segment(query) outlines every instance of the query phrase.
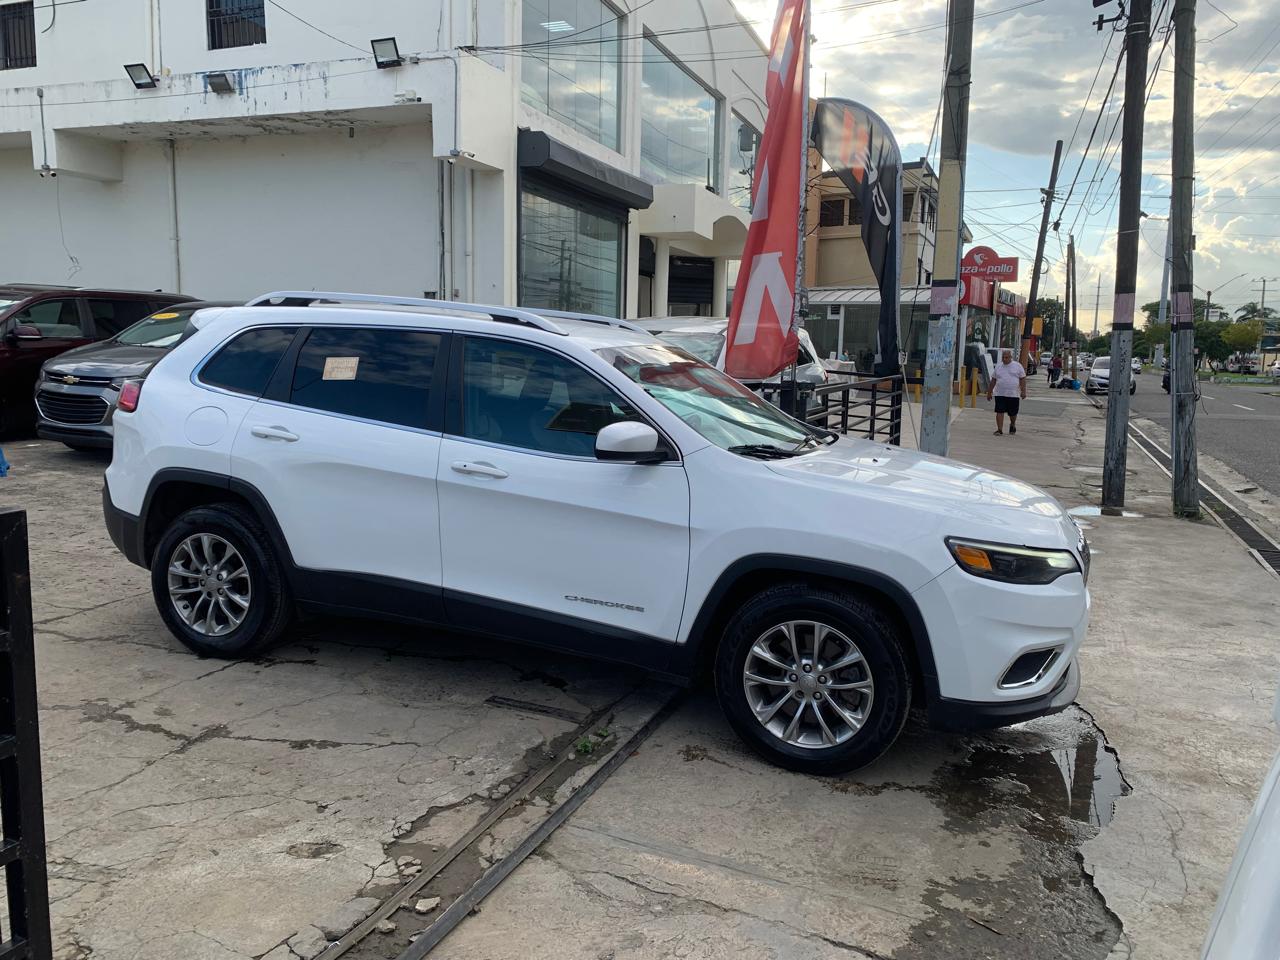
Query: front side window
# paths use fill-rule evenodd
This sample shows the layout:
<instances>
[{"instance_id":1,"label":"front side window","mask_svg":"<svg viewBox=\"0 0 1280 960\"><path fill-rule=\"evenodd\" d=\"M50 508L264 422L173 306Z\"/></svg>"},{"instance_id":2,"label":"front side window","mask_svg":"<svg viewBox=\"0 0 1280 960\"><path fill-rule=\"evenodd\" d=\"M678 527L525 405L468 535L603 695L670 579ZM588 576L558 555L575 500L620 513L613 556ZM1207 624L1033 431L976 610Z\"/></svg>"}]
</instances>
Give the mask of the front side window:
<instances>
[{"instance_id":1,"label":"front side window","mask_svg":"<svg viewBox=\"0 0 1280 960\"><path fill-rule=\"evenodd\" d=\"M554 454L593 458L596 434L604 427L618 421L639 419L637 412L613 390L575 362L532 345L493 339L469 338L464 347L462 434L467 438Z\"/></svg>"},{"instance_id":2,"label":"front side window","mask_svg":"<svg viewBox=\"0 0 1280 960\"><path fill-rule=\"evenodd\" d=\"M16 69L36 66L36 36L34 22L34 2L0 4L0 69Z\"/></svg>"},{"instance_id":3,"label":"front side window","mask_svg":"<svg viewBox=\"0 0 1280 960\"><path fill-rule=\"evenodd\" d=\"M527 181L522 188L519 236L520 249L519 290L520 306L576 311L616 317L621 315L625 225L624 214L591 205Z\"/></svg>"},{"instance_id":4,"label":"front side window","mask_svg":"<svg viewBox=\"0 0 1280 960\"><path fill-rule=\"evenodd\" d=\"M106 338L115 336L145 317L152 312L151 304L143 301L121 301L91 299L87 302L94 321L96 337Z\"/></svg>"},{"instance_id":5,"label":"front side window","mask_svg":"<svg viewBox=\"0 0 1280 960\"><path fill-rule=\"evenodd\" d=\"M293 339L296 328L260 328L245 331L219 350L200 370L199 379L204 384L259 398L265 391L276 369Z\"/></svg>"},{"instance_id":6,"label":"front side window","mask_svg":"<svg viewBox=\"0 0 1280 960\"><path fill-rule=\"evenodd\" d=\"M245 46L266 43L265 0L206 0L207 12L208 45L210 50Z\"/></svg>"},{"instance_id":7,"label":"front side window","mask_svg":"<svg viewBox=\"0 0 1280 960\"><path fill-rule=\"evenodd\" d=\"M388 328L378 329L320 328L313 330L299 353L292 381L290 402L299 406L410 427L427 428L430 392L441 341L441 334Z\"/></svg>"},{"instance_id":8,"label":"front side window","mask_svg":"<svg viewBox=\"0 0 1280 960\"><path fill-rule=\"evenodd\" d=\"M729 166L727 199L744 210L750 210L752 205L751 193L757 153L761 137L756 128L733 112L729 148Z\"/></svg>"},{"instance_id":9,"label":"front side window","mask_svg":"<svg viewBox=\"0 0 1280 960\"><path fill-rule=\"evenodd\" d=\"M643 174L654 182L691 183L705 185L719 193L718 117L720 101L665 53L655 41L646 37L643 48L641 111L641 161Z\"/></svg>"},{"instance_id":10,"label":"front side window","mask_svg":"<svg viewBox=\"0 0 1280 960\"><path fill-rule=\"evenodd\" d=\"M38 302L14 314L12 320L15 324L35 327L40 333L42 337L56 339L79 339L85 336L78 303L75 299L51 299Z\"/></svg>"},{"instance_id":11,"label":"front side window","mask_svg":"<svg viewBox=\"0 0 1280 960\"><path fill-rule=\"evenodd\" d=\"M620 16L599 0L526 0L522 5L521 87L523 101L608 148L619 149Z\"/></svg>"},{"instance_id":12,"label":"front side window","mask_svg":"<svg viewBox=\"0 0 1280 960\"><path fill-rule=\"evenodd\" d=\"M757 447L776 447L785 452L796 451L814 437L813 432L757 396L741 383L683 351L664 344L643 344L624 347L604 348L595 351L615 368L643 387L647 393L670 410L711 443L735 452Z\"/></svg>"}]
</instances>

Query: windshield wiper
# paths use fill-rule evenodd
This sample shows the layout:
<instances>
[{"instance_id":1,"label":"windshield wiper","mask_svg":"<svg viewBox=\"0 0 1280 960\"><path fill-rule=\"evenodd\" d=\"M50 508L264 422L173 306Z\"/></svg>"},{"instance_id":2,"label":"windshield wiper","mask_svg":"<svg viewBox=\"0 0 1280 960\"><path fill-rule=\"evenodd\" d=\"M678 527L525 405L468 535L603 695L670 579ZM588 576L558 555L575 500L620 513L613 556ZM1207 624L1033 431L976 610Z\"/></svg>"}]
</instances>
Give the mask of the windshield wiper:
<instances>
[{"instance_id":1,"label":"windshield wiper","mask_svg":"<svg viewBox=\"0 0 1280 960\"><path fill-rule=\"evenodd\" d=\"M728 447L729 452L763 459L783 459L792 457L796 455L796 451L769 444L744 444Z\"/></svg>"}]
</instances>

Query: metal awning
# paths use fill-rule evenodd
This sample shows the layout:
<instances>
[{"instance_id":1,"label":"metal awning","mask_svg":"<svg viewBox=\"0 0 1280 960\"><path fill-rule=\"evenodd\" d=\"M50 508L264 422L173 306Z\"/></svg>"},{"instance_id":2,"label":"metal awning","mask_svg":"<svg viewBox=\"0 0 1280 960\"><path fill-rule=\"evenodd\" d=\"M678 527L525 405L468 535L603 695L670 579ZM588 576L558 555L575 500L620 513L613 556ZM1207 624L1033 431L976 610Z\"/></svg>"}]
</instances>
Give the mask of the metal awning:
<instances>
[{"instance_id":1,"label":"metal awning","mask_svg":"<svg viewBox=\"0 0 1280 960\"><path fill-rule=\"evenodd\" d=\"M878 305L881 301L879 288L874 287L817 287L808 289L809 303L814 304L838 305L847 304L863 304ZM928 304L930 302L931 286L905 286L900 289L900 302L904 305Z\"/></svg>"},{"instance_id":2,"label":"metal awning","mask_svg":"<svg viewBox=\"0 0 1280 960\"><path fill-rule=\"evenodd\" d=\"M633 209L646 209L653 203L653 188L648 182L575 149L551 137L543 131L522 128L518 130L517 161L521 170L534 171L564 182L606 201Z\"/></svg>"}]
</instances>

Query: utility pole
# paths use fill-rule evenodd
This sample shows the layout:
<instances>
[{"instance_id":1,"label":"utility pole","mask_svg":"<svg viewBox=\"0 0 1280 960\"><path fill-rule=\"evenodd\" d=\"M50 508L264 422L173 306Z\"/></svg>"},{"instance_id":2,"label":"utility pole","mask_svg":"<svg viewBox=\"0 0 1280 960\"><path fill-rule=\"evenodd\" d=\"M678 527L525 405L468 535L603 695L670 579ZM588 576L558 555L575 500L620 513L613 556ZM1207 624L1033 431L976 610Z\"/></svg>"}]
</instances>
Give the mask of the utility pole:
<instances>
[{"instance_id":1,"label":"utility pole","mask_svg":"<svg viewBox=\"0 0 1280 960\"><path fill-rule=\"evenodd\" d=\"M1172 217L1168 221L1161 288L1158 313L1158 323L1163 326L1167 320L1170 277L1173 254L1173 233L1174 229Z\"/></svg>"},{"instance_id":2,"label":"utility pole","mask_svg":"<svg viewBox=\"0 0 1280 960\"><path fill-rule=\"evenodd\" d=\"M1048 188L1043 194L1042 221L1039 232L1028 300L1028 306L1023 325L1020 360L1025 370L1028 366L1033 332L1035 305L1038 295L1041 269L1047 232L1050 220L1063 142L1058 140L1055 147Z\"/></svg>"},{"instance_id":3,"label":"utility pole","mask_svg":"<svg viewBox=\"0 0 1280 960\"><path fill-rule=\"evenodd\" d=\"M1124 507L1127 452L1127 431L1130 406L1131 363L1139 241L1145 96L1152 0L1131 0L1125 40L1125 88L1123 112L1117 252L1114 291L1106 439L1102 499L1102 509L1105 514L1118 515Z\"/></svg>"},{"instance_id":4,"label":"utility pole","mask_svg":"<svg viewBox=\"0 0 1280 960\"><path fill-rule=\"evenodd\" d=\"M1100 296L1102 277L1100 273L1097 282L1097 287L1095 297L1095 306L1093 326L1091 338L1096 338L1099 334L1099 318Z\"/></svg>"},{"instance_id":5,"label":"utility pole","mask_svg":"<svg viewBox=\"0 0 1280 960\"><path fill-rule=\"evenodd\" d=\"M1172 183L1170 235L1173 282L1171 397L1171 443L1173 512L1177 516L1192 518L1199 516L1197 448L1195 431L1196 377L1194 367L1193 251L1192 204L1194 181L1194 150L1195 24L1196 0L1175 0L1173 8L1175 67L1172 142Z\"/></svg>"},{"instance_id":6,"label":"utility pole","mask_svg":"<svg viewBox=\"0 0 1280 960\"><path fill-rule=\"evenodd\" d=\"M1077 379L1077 362L1079 333L1078 322L1078 292L1079 288L1077 279L1074 240L1073 234L1069 234L1068 250L1069 268L1069 275L1073 294L1071 304L1071 320L1072 340L1076 344L1071 351L1071 376L1073 380Z\"/></svg>"},{"instance_id":7,"label":"utility pole","mask_svg":"<svg viewBox=\"0 0 1280 960\"><path fill-rule=\"evenodd\" d=\"M1064 303L1060 327L1060 335L1054 347L1059 347L1064 343L1070 340L1068 329L1071 315L1071 306L1073 293L1070 260L1071 251L1069 242L1064 267L1065 276L1064 289ZM1055 355L1059 353L1059 349L1054 349Z\"/></svg>"},{"instance_id":8,"label":"utility pole","mask_svg":"<svg viewBox=\"0 0 1280 960\"><path fill-rule=\"evenodd\" d=\"M945 457L948 450L953 356L955 343L960 269L960 253L970 85L974 0L951 0L947 35L945 105L942 121L938 198L938 226L936 238L922 406L920 450Z\"/></svg>"}]
</instances>

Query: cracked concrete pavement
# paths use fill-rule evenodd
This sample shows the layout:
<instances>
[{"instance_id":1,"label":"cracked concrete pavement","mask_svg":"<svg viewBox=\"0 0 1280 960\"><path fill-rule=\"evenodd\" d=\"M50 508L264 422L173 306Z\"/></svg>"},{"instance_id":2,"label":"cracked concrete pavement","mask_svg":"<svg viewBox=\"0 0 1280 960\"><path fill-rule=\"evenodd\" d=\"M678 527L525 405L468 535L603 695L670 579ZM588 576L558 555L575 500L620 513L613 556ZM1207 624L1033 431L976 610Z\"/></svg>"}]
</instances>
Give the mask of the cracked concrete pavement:
<instances>
[{"instance_id":1,"label":"cracked concrete pavement","mask_svg":"<svg viewBox=\"0 0 1280 960\"><path fill-rule=\"evenodd\" d=\"M1165 478L1131 449L1130 502L1144 517L1092 519L1094 611L1079 706L1059 716L979 736L939 735L912 721L894 752L858 774L830 779L798 776L762 764L731 735L708 691L698 688L595 795L438 948L450 960L518 958L772 958L1185 957L1197 950L1245 816L1279 739L1268 721L1277 670L1275 582L1219 527L1169 520ZM15 470L0 486L0 498L30 512L54 932L61 960L305 959L374 910L424 857L453 843L589 712L622 699L641 679L621 669L480 641L352 622L307 622L266 658L236 665L195 658L179 647L154 614L146 574L117 557L102 528L98 495L103 461L44 443L5 445ZM985 409L967 411L953 422L953 454L1039 483L1071 506L1097 500L1102 422L1092 407L1036 395L1016 437L992 438ZM484 839L468 876L507 853L547 809L542 798ZM374 933L353 957L396 957L397 938ZM493 698L537 703L558 716L499 705Z\"/></svg>"}]
</instances>

